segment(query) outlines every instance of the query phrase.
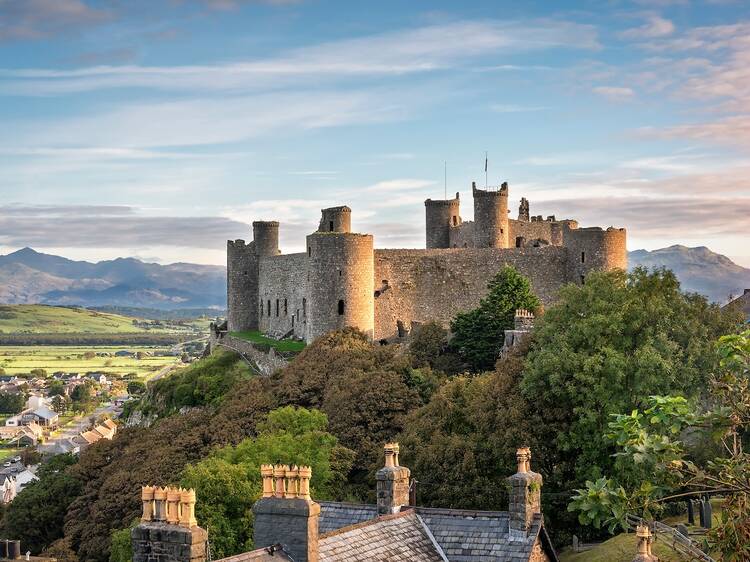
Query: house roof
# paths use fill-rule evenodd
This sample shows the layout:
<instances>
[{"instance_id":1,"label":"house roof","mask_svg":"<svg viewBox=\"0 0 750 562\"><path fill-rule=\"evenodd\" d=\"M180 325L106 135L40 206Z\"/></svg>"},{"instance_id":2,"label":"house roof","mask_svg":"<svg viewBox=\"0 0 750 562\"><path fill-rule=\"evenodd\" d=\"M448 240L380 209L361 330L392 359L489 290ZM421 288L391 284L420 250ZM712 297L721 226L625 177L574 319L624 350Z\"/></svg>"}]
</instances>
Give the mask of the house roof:
<instances>
[{"instance_id":1,"label":"house roof","mask_svg":"<svg viewBox=\"0 0 750 562\"><path fill-rule=\"evenodd\" d=\"M750 289L746 289L743 295L740 296L728 303L725 307L737 307L744 312L746 318L750 323Z\"/></svg>"},{"instance_id":2,"label":"house roof","mask_svg":"<svg viewBox=\"0 0 750 562\"><path fill-rule=\"evenodd\" d=\"M411 510L395 514L379 517L373 520L346 527L321 536L319 543L319 555L321 561L352 562L398 560L406 560L418 562L444 562L443 558L438 547L430 537L416 513Z\"/></svg>"},{"instance_id":3,"label":"house roof","mask_svg":"<svg viewBox=\"0 0 750 562\"><path fill-rule=\"evenodd\" d=\"M31 411L35 416L49 420L59 417L57 413L45 407L41 407Z\"/></svg>"},{"instance_id":4,"label":"house roof","mask_svg":"<svg viewBox=\"0 0 750 562\"><path fill-rule=\"evenodd\" d=\"M262 548L222 559L221 562L234 562L257 561L275 561L273 562L288 561L293 562L280 545L274 545L270 547Z\"/></svg>"},{"instance_id":5,"label":"house roof","mask_svg":"<svg viewBox=\"0 0 750 562\"><path fill-rule=\"evenodd\" d=\"M320 534L330 533L341 528L371 520L377 517L377 505L337 502L322 501L318 502L320 506L319 529Z\"/></svg>"},{"instance_id":6,"label":"house roof","mask_svg":"<svg viewBox=\"0 0 750 562\"><path fill-rule=\"evenodd\" d=\"M106 418L102 423L101 425L103 425L109 428L110 429L115 429L117 428L117 424L111 419L110 418Z\"/></svg>"}]
</instances>

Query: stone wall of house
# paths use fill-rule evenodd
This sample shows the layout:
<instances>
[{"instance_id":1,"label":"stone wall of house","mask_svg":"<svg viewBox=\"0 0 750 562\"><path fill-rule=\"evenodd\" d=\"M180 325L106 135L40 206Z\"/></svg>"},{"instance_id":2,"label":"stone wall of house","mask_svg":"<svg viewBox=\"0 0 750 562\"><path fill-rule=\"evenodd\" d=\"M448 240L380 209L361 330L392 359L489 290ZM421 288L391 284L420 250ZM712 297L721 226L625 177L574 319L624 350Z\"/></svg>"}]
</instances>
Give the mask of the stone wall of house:
<instances>
[{"instance_id":1,"label":"stone wall of house","mask_svg":"<svg viewBox=\"0 0 750 562\"><path fill-rule=\"evenodd\" d=\"M503 249L496 248L476 249L410 250L375 250L375 339L388 339L398 336L398 322L408 329L412 322L439 321L447 324L456 313L476 307L487 291L487 283L505 265L512 265L529 278L535 292L545 304L550 304L561 286L571 281L567 248L546 246Z\"/></svg>"}]
</instances>

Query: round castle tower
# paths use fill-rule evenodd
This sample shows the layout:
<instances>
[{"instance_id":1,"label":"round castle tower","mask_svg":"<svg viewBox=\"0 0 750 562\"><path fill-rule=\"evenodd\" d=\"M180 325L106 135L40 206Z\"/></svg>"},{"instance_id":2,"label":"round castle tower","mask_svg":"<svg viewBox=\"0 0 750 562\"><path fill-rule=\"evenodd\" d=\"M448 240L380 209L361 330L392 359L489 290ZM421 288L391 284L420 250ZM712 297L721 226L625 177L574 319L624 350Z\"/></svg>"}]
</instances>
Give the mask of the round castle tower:
<instances>
[{"instance_id":1,"label":"round castle tower","mask_svg":"<svg viewBox=\"0 0 750 562\"><path fill-rule=\"evenodd\" d=\"M499 190L481 190L476 187L476 183L472 181L472 189L474 204L474 248L509 248L508 196L508 183L503 183Z\"/></svg>"},{"instance_id":2,"label":"round castle tower","mask_svg":"<svg viewBox=\"0 0 750 562\"><path fill-rule=\"evenodd\" d=\"M446 200L436 200L428 199L425 201L426 215L426 249L446 248L450 248L450 230L451 226L458 226L461 222L459 211L460 209L459 193L457 192L454 199Z\"/></svg>"},{"instance_id":3,"label":"round castle tower","mask_svg":"<svg viewBox=\"0 0 750 562\"><path fill-rule=\"evenodd\" d=\"M227 322L229 331L239 331L256 330L259 326L259 258L278 255L279 223L275 221L254 221L253 226L253 242L246 244L244 240L228 240L227 245Z\"/></svg>"},{"instance_id":4,"label":"round castle tower","mask_svg":"<svg viewBox=\"0 0 750 562\"><path fill-rule=\"evenodd\" d=\"M310 342L319 336L331 331L351 326L360 329L372 339L374 332L374 255L372 235L343 232L318 231L307 236L308 268L308 278L307 291L309 312L308 310L305 340ZM328 209L322 212L325 220Z\"/></svg>"},{"instance_id":5,"label":"round castle tower","mask_svg":"<svg viewBox=\"0 0 750 562\"><path fill-rule=\"evenodd\" d=\"M280 254L279 247L279 221L255 221L252 223L253 229L253 238L255 246L255 254L258 256L274 256Z\"/></svg>"},{"instance_id":6,"label":"round castle tower","mask_svg":"<svg viewBox=\"0 0 750 562\"><path fill-rule=\"evenodd\" d=\"M351 209L345 206L322 209L322 215L318 230L318 232L328 232L347 233L351 232Z\"/></svg>"},{"instance_id":7,"label":"round castle tower","mask_svg":"<svg viewBox=\"0 0 750 562\"><path fill-rule=\"evenodd\" d=\"M590 228L567 229L563 230L564 244L569 250L569 273L574 281L582 283L590 271L604 271L619 268L627 271L626 229L610 227L606 229L594 227Z\"/></svg>"}]
</instances>

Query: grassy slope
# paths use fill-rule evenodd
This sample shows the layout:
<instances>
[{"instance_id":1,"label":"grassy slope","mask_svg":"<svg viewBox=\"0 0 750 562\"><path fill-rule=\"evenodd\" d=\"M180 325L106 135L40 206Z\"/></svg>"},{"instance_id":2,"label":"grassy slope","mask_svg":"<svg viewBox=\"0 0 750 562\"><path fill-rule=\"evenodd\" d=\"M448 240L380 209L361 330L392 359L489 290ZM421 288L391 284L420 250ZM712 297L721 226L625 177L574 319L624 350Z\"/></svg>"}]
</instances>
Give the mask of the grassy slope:
<instances>
[{"instance_id":1,"label":"grassy slope","mask_svg":"<svg viewBox=\"0 0 750 562\"><path fill-rule=\"evenodd\" d=\"M268 345L280 351L286 351L297 352L305 348L305 343L297 340L278 340L268 337L257 331L245 331L241 332L233 332L229 335L255 343Z\"/></svg>"},{"instance_id":2,"label":"grassy slope","mask_svg":"<svg viewBox=\"0 0 750 562\"><path fill-rule=\"evenodd\" d=\"M116 333L142 333L147 331L133 325L133 318L112 314L83 309L40 305L0 305L0 333L66 333L89 334Z\"/></svg>"},{"instance_id":3,"label":"grassy slope","mask_svg":"<svg viewBox=\"0 0 750 562\"><path fill-rule=\"evenodd\" d=\"M593 549L583 552L575 553L568 551L560 553L560 562L631 562L635 556L637 543L634 533L617 535ZM681 562L682 558L667 546L656 542L653 548L653 553L659 557L660 562Z\"/></svg>"}]
</instances>

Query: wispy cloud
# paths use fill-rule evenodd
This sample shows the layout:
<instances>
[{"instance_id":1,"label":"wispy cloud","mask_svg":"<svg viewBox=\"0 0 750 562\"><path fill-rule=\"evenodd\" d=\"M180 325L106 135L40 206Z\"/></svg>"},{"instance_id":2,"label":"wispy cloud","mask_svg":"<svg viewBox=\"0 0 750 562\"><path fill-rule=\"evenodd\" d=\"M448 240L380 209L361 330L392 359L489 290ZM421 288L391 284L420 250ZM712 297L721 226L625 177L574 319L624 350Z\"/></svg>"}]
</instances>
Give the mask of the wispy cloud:
<instances>
[{"instance_id":1,"label":"wispy cloud","mask_svg":"<svg viewBox=\"0 0 750 562\"><path fill-rule=\"evenodd\" d=\"M203 216L185 217L145 215L140 209L126 206L61 206L44 205L40 206L0 206L0 244L13 247L19 246L97 248L124 248L166 246L193 247L206 249L221 247L226 239L236 238L247 231L247 224L216 216Z\"/></svg>"},{"instance_id":2,"label":"wispy cloud","mask_svg":"<svg viewBox=\"0 0 750 562\"><path fill-rule=\"evenodd\" d=\"M92 7L82 0L1 0L0 5L0 41L19 39L37 39L63 32L71 32L77 29L109 20L111 16L110 12Z\"/></svg>"},{"instance_id":3,"label":"wispy cloud","mask_svg":"<svg viewBox=\"0 0 750 562\"><path fill-rule=\"evenodd\" d=\"M32 69L0 69L0 92L28 95L48 95L72 93L107 88L145 88L176 91L251 91L293 84L303 79L307 86L312 78L317 84L335 78L421 73L449 68L469 59L499 53L509 54L557 48L594 49L598 47L597 35L594 27L568 22L521 23L523 22L487 21L467 21L429 26L325 43L291 51L278 57L235 63L197 66L152 67L144 66L98 66L72 70Z\"/></svg>"},{"instance_id":4,"label":"wispy cloud","mask_svg":"<svg viewBox=\"0 0 750 562\"><path fill-rule=\"evenodd\" d=\"M593 88L593 92L612 101L629 101L635 97L635 92L632 88L617 86L598 86Z\"/></svg>"},{"instance_id":5,"label":"wispy cloud","mask_svg":"<svg viewBox=\"0 0 750 562\"><path fill-rule=\"evenodd\" d=\"M618 34L625 39L648 39L652 38L665 37L673 34L675 30L673 22L656 14L647 14L645 17L645 22L640 26L628 29Z\"/></svg>"},{"instance_id":6,"label":"wispy cloud","mask_svg":"<svg viewBox=\"0 0 750 562\"><path fill-rule=\"evenodd\" d=\"M545 106L530 106L511 104L491 104L490 107L491 111L498 113L513 113L528 112L541 111L549 108Z\"/></svg>"}]
</instances>

